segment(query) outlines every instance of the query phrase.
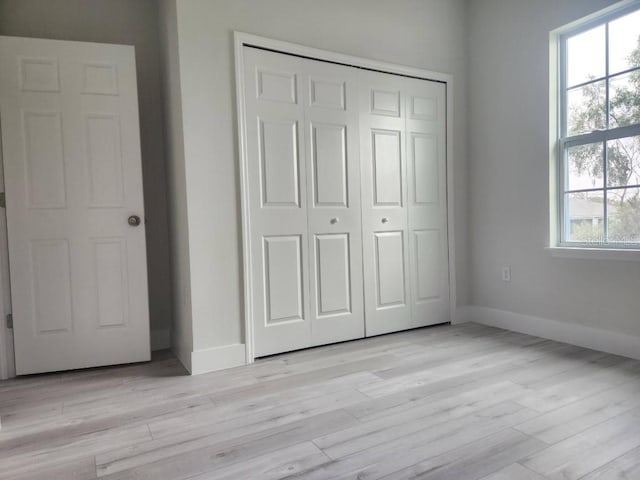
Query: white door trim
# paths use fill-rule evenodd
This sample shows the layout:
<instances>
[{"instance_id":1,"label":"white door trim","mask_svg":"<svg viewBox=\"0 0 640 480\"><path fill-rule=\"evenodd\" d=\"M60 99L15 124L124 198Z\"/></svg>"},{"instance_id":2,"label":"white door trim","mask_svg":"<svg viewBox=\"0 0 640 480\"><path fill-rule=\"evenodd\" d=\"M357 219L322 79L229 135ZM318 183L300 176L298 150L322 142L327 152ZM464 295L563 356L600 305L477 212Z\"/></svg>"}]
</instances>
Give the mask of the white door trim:
<instances>
[{"instance_id":1,"label":"white door trim","mask_svg":"<svg viewBox=\"0 0 640 480\"><path fill-rule=\"evenodd\" d=\"M250 227L248 167L245 107L244 46L251 46L323 61L421 79L443 82L446 86L446 96L447 198L448 258L450 303L450 319L453 324L456 320L456 298L454 216L453 167L454 163L453 142L453 100L452 75L337 53L236 31L234 35L236 94L240 172L244 290L244 322L246 350L246 364L254 362L254 351L253 314L252 310L253 296L252 260L250 246Z\"/></svg>"}]
</instances>

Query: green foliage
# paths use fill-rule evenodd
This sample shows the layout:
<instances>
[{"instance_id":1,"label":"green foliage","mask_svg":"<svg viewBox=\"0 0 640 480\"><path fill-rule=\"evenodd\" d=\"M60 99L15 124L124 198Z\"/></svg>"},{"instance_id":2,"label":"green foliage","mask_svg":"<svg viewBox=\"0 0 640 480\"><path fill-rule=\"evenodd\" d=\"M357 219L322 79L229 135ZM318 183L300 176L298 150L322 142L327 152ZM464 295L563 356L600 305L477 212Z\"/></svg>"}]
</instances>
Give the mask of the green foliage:
<instances>
[{"instance_id":1,"label":"green foliage","mask_svg":"<svg viewBox=\"0 0 640 480\"><path fill-rule=\"evenodd\" d=\"M606 94L604 82L595 82L582 88L582 101L574 102L568 112L568 125L569 135L588 133L594 130L606 128ZM612 206L608 227L610 241L630 242L640 242L640 189L631 189L619 190L614 199L609 197L608 204ZM640 136L607 142L607 182L609 186L625 186L640 178ZM616 81L610 89L610 129L640 123L640 70L636 70L626 76L627 82ZM587 144L570 150L570 172L579 175L587 175L602 182L604 165L602 144ZM572 240L588 242L597 242L602 240L601 227L595 227L587 223L582 225L573 225L571 234ZM640 66L640 36L635 48L628 58L630 65Z\"/></svg>"}]
</instances>

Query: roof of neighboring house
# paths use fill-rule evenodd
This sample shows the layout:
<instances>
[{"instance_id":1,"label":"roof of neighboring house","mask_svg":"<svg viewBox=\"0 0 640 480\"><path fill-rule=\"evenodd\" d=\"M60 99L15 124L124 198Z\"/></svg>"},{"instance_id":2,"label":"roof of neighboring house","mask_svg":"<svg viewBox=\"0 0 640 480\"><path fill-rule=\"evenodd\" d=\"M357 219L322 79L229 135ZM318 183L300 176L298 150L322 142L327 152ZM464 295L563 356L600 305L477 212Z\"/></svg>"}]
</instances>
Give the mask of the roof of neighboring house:
<instances>
[{"instance_id":1,"label":"roof of neighboring house","mask_svg":"<svg viewBox=\"0 0 640 480\"><path fill-rule=\"evenodd\" d=\"M604 216L603 199L590 199L572 198L570 202L570 216L572 220L592 219L597 218L601 219ZM608 205L608 210L610 214L615 214L618 208L617 206Z\"/></svg>"}]
</instances>

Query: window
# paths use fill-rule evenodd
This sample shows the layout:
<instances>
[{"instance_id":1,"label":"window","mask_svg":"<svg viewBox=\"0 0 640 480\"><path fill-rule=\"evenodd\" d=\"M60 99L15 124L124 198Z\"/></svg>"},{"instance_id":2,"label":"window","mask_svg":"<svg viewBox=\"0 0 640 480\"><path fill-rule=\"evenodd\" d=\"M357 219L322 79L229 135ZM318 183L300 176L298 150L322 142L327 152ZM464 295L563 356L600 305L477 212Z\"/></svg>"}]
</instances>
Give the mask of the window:
<instances>
[{"instance_id":1,"label":"window","mask_svg":"<svg viewBox=\"0 0 640 480\"><path fill-rule=\"evenodd\" d=\"M624 9L599 17L560 35L559 92L559 109L558 216L558 234L560 246L599 248L640 248L640 3L636 2Z\"/></svg>"}]
</instances>

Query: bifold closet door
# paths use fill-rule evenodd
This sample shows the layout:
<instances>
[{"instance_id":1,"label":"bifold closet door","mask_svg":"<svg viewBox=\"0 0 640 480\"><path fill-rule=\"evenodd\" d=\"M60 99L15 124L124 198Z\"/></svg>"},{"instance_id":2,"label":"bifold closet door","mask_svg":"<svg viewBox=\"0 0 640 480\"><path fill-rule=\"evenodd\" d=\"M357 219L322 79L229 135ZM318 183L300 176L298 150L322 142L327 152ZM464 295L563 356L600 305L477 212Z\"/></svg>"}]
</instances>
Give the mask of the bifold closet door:
<instances>
[{"instance_id":1,"label":"bifold closet door","mask_svg":"<svg viewBox=\"0 0 640 480\"><path fill-rule=\"evenodd\" d=\"M408 235L411 294L411 328L444 323L450 321L448 253L446 170L446 90L444 83L406 78L404 82L406 113L406 137L408 192L407 204L408 210Z\"/></svg>"},{"instance_id":2,"label":"bifold closet door","mask_svg":"<svg viewBox=\"0 0 640 480\"><path fill-rule=\"evenodd\" d=\"M245 99L251 263L253 282L252 302L255 357L364 336L360 240L361 229L357 129L357 98L352 98L357 78L354 70L253 48L244 47Z\"/></svg>"},{"instance_id":3,"label":"bifold closet door","mask_svg":"<svg viewBox=\"0 0 640 480\"><path fill-rule=\"evenodd\" d=\"M446 149L445 84L368 71L360 71L360 128L362 188L363 246L366 334L370 336L448 321L448 270L446 220Z\"/></svg>"}]
</instances>

